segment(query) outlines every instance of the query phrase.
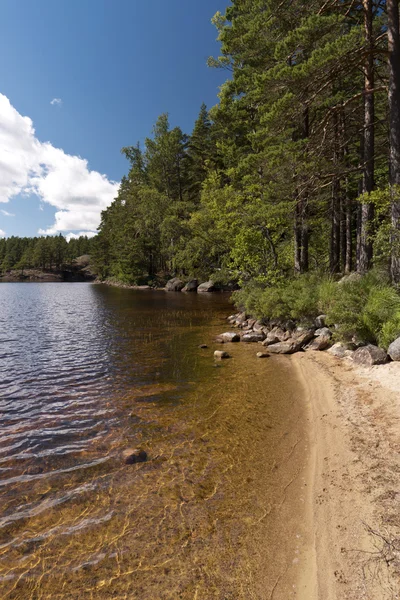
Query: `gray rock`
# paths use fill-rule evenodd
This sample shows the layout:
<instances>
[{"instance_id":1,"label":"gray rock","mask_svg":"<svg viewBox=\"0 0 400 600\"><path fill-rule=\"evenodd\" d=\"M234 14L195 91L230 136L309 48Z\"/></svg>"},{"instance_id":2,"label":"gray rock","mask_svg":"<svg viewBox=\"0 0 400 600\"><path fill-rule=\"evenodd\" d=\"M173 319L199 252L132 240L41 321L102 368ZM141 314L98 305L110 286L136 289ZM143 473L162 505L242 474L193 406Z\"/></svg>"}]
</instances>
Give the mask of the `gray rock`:
<instances>
[{"instance_id":1,"label":"gray rock","mask_svg":"<svg viewBox=\"0 0 400 600\"><path fill-rule=\"evenodd\" d=\"M327 337L331 337L332 335L332 333L329 328L325 327L323 327L321 328L316 330L314 334L315 337L322 336Z\"/></svg>"},{"instance_id":2,"label":"gray rock","mask_svg":"<svg viewBox=\"0 0 400 600\"><path fill-rule=\"evenodd\" d=\"M262 333L253 332L251 333L246 333L241 337L241 341L247 343L255 343L260 341L262 342L266 336Z\"/></svg>"},{"instance_id":3,"label":"gray rock","mask_svg":"<svg viewBox=\"0 0 400 600\"><path fill-rule=\"evenodd\" d=\"M321 335L317 337L316 337L307 348L307 350L316 351L322 351L326 349L330 346L331 343L330 336L325 336Z\"/></svg>"},{"instance_id":4,"label":"gray rock","mask_svg":"<svg viewBox=\"0 0 400 600\"><path fill-rule=\"evenodd\" d=\"M284 326L284 329L290 332L294 331L296 329L296 325L294 321L290 320L289 320L285 322L283 328Z\"/></svg>"},{"instance_id":5,"label":"gray rock","mask_svg":"<svg viewBox=\"0 0 400 600\"><path fill-rule=\"evenodd\" d=\"M264 345L269 345L277 343L283 341L287 341L291 337L290 333L283 330L282 328L278 327L274 327L267 335Z\"/></svg>"},{"instance_id":6,"label":"gray rock","mask_svg":"<svg viewBox=\"0 0 400 600\"><path fill-rule=\"evenodd\" d=\"M197 287L197 292L200 293L206 293L215 292L216 290L216 288L213 282L212 281L208 281L201 284Z\"/></svg>"},{"instance_id":7,"label":"gray rock","mask_svg":"<svg viewBox=\"0 0 400 600\"><path fill-rule=\"evenodd\" d=\"M270 354L267 352L257 352L256 356L258 357L256 358L266 358L270 357Z\"/></svg>"},{"instance_id":8,"label":"gray rock","mask_svg":"<svg viewBox=\"0 0 400 600\"><path fill-rule=\"evenodd\" d=\"M291 340L283 342L276 343L268 346L268 352L276 354L291 354L297 352L302 347L297 343L292 338Z\"/></svg>"},{"instance_id":9,"label":"gray rock","mask_svg":"<svg viewBox=\"0 0 400 600\"><path fill-rule=\"evenodd\" d=\"M388 349L388 353L390 357L393 361L400 361L400 337L391 343Z\"/></svg>"},{"instance_id":10,"label":"gray rock","mask_svg":"<svg viewBox=\"0 0 400 600\"><path fill-rule=\"evenodd\" d=\"M219 360L226 359L230 358L230 356L227 352L223 351L215 351L214 354L214 358Z\"/></svg>"},{"instance_id":11,"label":"gray rock","mask_svg":"<svg viewBox=\"0 0 400 600\"><path fill-rule=\"evenodd\" d=\"M263 333L264 331L264 327L265 327L261 320L259 320L255 322L253 326L253 330L256 332L260 332Z\"/></svg>"},{"instance_id":12,"label":"gray rock","mask_svg":"<svg viewBox=\"0 0 400 600\"><path fill-rule=\"evenodd\" d=\"M136 449L128 448L122 452L122 456L124 460L125 464L133 464L137 463L146 462L148 457L146 452L142 449Z\"/></svg>"},{"instance_id":13,"label":"gray rock","mask_svg":"<svg viewBox=\"0 0 400 600\"><path fill-rule=\"evenodd\" d=\"M183 289L185 285L183 281L178 278L173 278L166 283L165 290L169 292L179 292Z\"/></svg>"},{"instance_id":14,"label":"gray rock","mask_svg":"<svg viewBox=\"0 0 400 600\"><path fill-rule=\"evenodd\" d=\"M318 328L323 328L326 326L326 322L327 316L325 315L320 315L316 318L315 322L315 326Z\"/></svg>"},{"instance_id":15,"label":"gray rock","mask_svg":"<svg viewBox=\"0 0 400 600\"><path fill-rule=\"evenodd\" d=\"M339 358L343 358L344 357L347 350L345 346L341 343L339 342L335 344L327 351L334 356Z\"/></svg>"},{"instance_id":16,"label":"gray rock","mask_svg":"<svg viewBox=\"0 0 400 600\"><path fill-rule=\"evenodd\" d=\"M193 279L193 280L188 281L181 291L185 292L196 292L198 287L198 281L197 279Z\"/></svg>"},{"instance_id":17,"label":"gray rock","mask_svg":"<svg viewBox=\"0 0 400 600\"><path fill-rule=\"evenodd\" d=\"M312 340L314 336L314 330L312 329L307 329L299 327L296 330L292 335L292 339L296 341L300 346L300 347L306 344Z\"/></svg>"},{"instance_id":18,"label":"gray rock","mask_svg":"<svg viewBox=\"0 0 400 600\"><path fill-rule=\"evenodd\" d=\"M234 332L225 332L217 337L217 339L221 339L225 342L240 342L240 336L238 333Z\"/></svg>"},{"instance_id":19,"label":"gray rock","mask_svg":"<svg viewBox=\"0 0 400 600\"><path fill-rule=\"evenodd\" d=\"M235 324L238 326L240 326L247 321L246 313L242 312L244 313L239 313L236 317Z\"/></svg>"},{"instance_id":20,"label":"gray rock","mask_svg":"<svg viewBox=\"0 0 400 600\"><path fill-rule=\"evenodd\" d=\"M354 362L361 365L368 366L377 365L386 363L388 359L386 351L372 344L368 344L368 345L360 348L355 351L353 357Z\"/></svg>"}]
</instances>

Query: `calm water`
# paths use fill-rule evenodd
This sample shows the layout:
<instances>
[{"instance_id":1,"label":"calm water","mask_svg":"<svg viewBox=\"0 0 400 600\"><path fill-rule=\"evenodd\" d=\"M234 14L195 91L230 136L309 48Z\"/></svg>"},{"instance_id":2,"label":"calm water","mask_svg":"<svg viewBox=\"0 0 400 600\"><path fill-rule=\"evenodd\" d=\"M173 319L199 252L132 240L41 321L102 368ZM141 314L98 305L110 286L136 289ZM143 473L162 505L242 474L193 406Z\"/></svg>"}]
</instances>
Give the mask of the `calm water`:
<instances>
[{"instance_id":1,"label":"calm water","mask_svg":"<svg viewBox=\"0 0 400 600\"><path fill-rule=\"evenodd\" d=\"M292 584L300 567L305 456L304 409L287 360L280 358L257 360L255 345L231 344L232 360L215 365L213 337L227 328L225 318L231 309L225 296L133 291L88 284L0 284L0 597L14 599L168 599L219 600L296 598ZM120 453L128 447L146 448L150 460L142 464L126 466ZM209 343L209 349L199 350L200 343Z\"/></svg>"}]
</instances>

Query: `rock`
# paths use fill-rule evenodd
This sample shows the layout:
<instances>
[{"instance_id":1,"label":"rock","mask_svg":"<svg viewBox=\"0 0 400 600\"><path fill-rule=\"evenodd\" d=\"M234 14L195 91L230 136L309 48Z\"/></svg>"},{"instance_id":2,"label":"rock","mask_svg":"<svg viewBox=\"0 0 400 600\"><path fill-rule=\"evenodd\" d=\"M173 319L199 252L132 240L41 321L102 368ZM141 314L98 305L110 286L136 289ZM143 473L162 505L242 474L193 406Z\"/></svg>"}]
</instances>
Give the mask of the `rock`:
<instances>
[{"instance_id":1,"label":"rock","mask_svg":"<svg viewBox=\"0 0 400 600\"><path fill-rule=\"evenodd\" d=\"M264 345L268 346L269 345L277 343L282 341L286 341L291 337L290 333L283 330L282 328L278 327L274 327L267 335L267 336L264 342Z\"/></svg>"},{"instance_id":2,"label":"rock","mask_svg":"<svg viewBox=\"0 0 400 600\"><path fill-rule=\"evenodd\" d=\"M322 351L326 349L330 346L331 342L330 340L331 340L330 336L327 336L321 335L317 337L316 337L307 348L307 350L318 351Z\"/></svg>"},{"instance_id":3,"label":"rock","mask_svg":"<svg viewBox=\"0 0 400 600\"><path fill-rule=\"evenodd\" d=\"M368 344L368 345L360 348L355 351L353 357L354 362L361 365L368 366L383 364L387 363L388 357L386 351L372 344Z\"/></svg>"},{"instance_id":4,"label":"rock","mask_svg":"<svg viewBox=\"0 0 400 600\"><path fill-rule=\"evenodd\" d=\"M199 348L202 349L207 349L208 347L208 345L204 344L199 345Z\"/></svg>"},{"instance_id":5,"label":"rock","mask_svg":"<svg viewBox=\"0 0 400 600\"><path fill-rule=\"evenodd\" d=\"M391 343L388 349L388 353L390 357L393 361L400 361L400 337Z\"/></svg>"},{"instance_id":6,"label":"rock","mask_svg":"<svg viewBox=\"0 0 400 600\"><path fill-rule=\"evenodd\" d=\"M327 316L325 315L319 315L315 320L315 326L318 328L323 328L326 326L326 322Z\"/></svg>"},{"instance_id":7,"label":"rock","mask_svg":"<svg viewBox=\"0 0 400 600\"><path fill-rule=\"evenodd\" d=\"M290 320L285 322L283 328L288 331L291 332L295 330L296 329L296 325L294 321Z\"/></svg>"},{"instance_id":8,"label":"rock","mask_svg":"<svg viewBox=\"0 0 400 600\"><path fill-rule=\"evenodd\" d=\"M339 358L343 358L344 357L347 350L345 346L341 343L339 342L335 344L327 351L334 356Z\"/></svg>"},{"instance_id":9,"label":"rock","mask_svg":"<svg viewBox=\"0 0 400 600\"><path fill-rule=\"evenodd\" d=\"M296 352L301 349L301 345L292 340L276 343L268 346L268 351L275 354L291 354Z\"/></svg>"},{"instance_id":10,"label":"rock","mask_svg":"<svg viewBox=\"0 0 400 600\"><path fill-rule=\"evenodd\" d=\"M355 352L351 350L345 350L345 358L349 358L349 359L353 360L354 356L354 354Z\"/></svg>"},{"instance_id":11,"label":"rock","mask_svg":"<svg viewBox=\"0 0 400 600\"><path fill-rule=\"evenodd\" d=\"M137 463L146 462L148 457L146 452L142 449L136 449L128 448L122 452L122 456L124 459L125 464L133 464Z\"/></svg>"},{"instance_id":12,"label":"rock","mask_svg":"<svg viewBox=\"0 0 400 600\"><path fill-rule=\"evenodd\" d=\"M300 346L300 347L306 344L312 340L314 336L314 330L312 329L307 329L299 327L298 327L294 333L293 331L292 338L292 339L296 341Z\"/></svg>"},{"instance_id":13,"label":"rock","mask_svg":"<svg viewBox=\"0 0 400 600\"><path fill-rule=\"evenodd\" d=\"M235 323L237 326L241 326L243 323L247 321L246 314L245 312L241 313L238 313L240 314L236 315Z\"/></svg>"},{"instance_id":14,"label":"rock","mask_svg":"<svg viewBox=\"0 0 400 600\"><path fill-rule=\"evenodd\" d=\"M258 357L256 358L266 358L270 357L270 354L267 352L257 352L256 356Z\"/></svg>"},{"instance_id":15,"label":"rock","mask_svg":"<svg viewBox=\"0 0 400 600\"><path fill-rule=\"evenodd\" d=\"M362 275L358 273L354 272L347 275L343 277L338 281L338 285L353 283L359 281L362 277Z\"/></svg>"},{"instance_id":16,"label":"rock","mask_svg":"<svg viewBox=\"0 0 400 600\"><path fill-rule=\"evenodd\" d=\"M221 360L222 359L226 359L231 358L229 354L227 352L223 351L215 351L214 354L214 358L217 359Z\"/></svg>"},{"instance_id":17,"label":"rock","mask_svg":"<svg viewBox=\"0 0 400 600\"><path fill-rule=\"evenodd\" d=\"M165 290L169 292L179 292L183 289L185 285L183 281L178 278L173 278L166 283Z\"/></svg>"},{"instance_id":18,"label":"rock","mask_svg":"<svg viewBox=\"0 0 400 600\"><path fill-rule=\"evenodd\" d=\"M181 291L185 292L196 292L198 287L198 281L197 279L193 279L193 280L188 281Z\"/></svg>"},{"instance_id":19,"label":"rock","mask_svg":"<svg viewBox=\"0 0 400 600\"><path fill-rule=\"evenodd\" d=\"M253 329L254 326L256 322L256 319L249 319L247 322L247 327L251 329Z\"/></svg>"},{"instance_id":20,"label":"rock","mask_svg":"<svg viewBox=\"0 0 400 600\"><path fill-rule=\"evenodd\" d=\"M227 318L228 322L232 324L234 324L238 316L237 314L233 315L232 315Z\"/></svg>"},{"instance_id":21,"label":"rock","mask_svg":"<svg viewBox=\"0 0 400 600\"><path fill-rule=\"evenodd\" d=\"M326 337L331 337L332 335L332 333L329 328L325 327L323 327L318 329L317 329L314 334L315 337L321 336Z\"/></svg>"},{"instance_id":22,"label":"rock","mask_svg":"<svg viewBox=\"0 0 400 600\"><path fill-rule=\"evenodd\" d=\"M262 321L259 320L255 322L253 326L253 330L258 333L263 333L264 331L265 326L264 325L262 322Z\"/></svg>"},{"instance_id":23,"label":"rock","mask_svg":"<svg viewBox=\"0 0 400 600\"><path fill-rule=\"evenodd\" d=\"M216 340L221 340L224 342L240 342L240 336L238 333L234 332L226 332L222 334L218 336L217 336Z\"/></svg>"},{"instance_id":24,"label":"rock","mask_svg":"<svg viewBox=\"0 0 400 600\"><path fill-rule=\"evenodd\" d=\"M197 287L197 292L200 293L206 293L213 292L217 291L215 286L213 282L212 281L208 281L201 284Z\"/></svg>"},{"instance_id":25,"label":"rock","mask_svg":"<svg viewBox=\"0 0 400 600\"><path fill-rule=\"evenodd\" d=\"M256 343L260 341L262 342L263 341L265 337L264 333L261 333L254 332L250 333L246 333L241 337L241 341L247 343Z\"/></svg>"}]
</instances>

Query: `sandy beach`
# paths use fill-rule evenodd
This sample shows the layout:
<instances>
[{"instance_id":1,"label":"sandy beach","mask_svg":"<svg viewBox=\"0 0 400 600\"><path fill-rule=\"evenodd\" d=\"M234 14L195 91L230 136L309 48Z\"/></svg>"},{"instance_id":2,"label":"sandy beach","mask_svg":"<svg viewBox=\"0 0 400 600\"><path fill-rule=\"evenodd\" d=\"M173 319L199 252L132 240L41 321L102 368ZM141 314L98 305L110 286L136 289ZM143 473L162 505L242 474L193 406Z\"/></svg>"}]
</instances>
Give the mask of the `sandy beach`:
<instances>
[{"instance_id":1,"label":"sandy beach","mask_svg":"<svg viewBox=\"0 0 400 600\"><path fill-rule=\"evenodd\" d=\"M314 538L309 549L308 568L304 569L298 589L298 598L302 600L391 600L400 598L399 568L400 564L400 477L400 364L396 363L366 369L356 366L349 360L335 358L326 353L309 353L296 354L290 358L305 392L310 425L309 501L310 507L306 517Z\"/></svg>"}]
</instances>

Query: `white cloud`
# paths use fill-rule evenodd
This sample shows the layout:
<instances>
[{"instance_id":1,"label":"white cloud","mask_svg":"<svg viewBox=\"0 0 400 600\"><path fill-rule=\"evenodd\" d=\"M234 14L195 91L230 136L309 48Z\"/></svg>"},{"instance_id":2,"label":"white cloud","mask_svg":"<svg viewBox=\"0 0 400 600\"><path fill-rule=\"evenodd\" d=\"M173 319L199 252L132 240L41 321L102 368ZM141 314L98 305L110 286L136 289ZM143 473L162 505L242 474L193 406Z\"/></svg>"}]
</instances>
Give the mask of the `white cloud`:
<instances>
[{"instance_id":1,"label":"white cloud","mask_svg":"<svg viewBox=\"0 0 400 600\"><path fill-rule=\"evenodd\" d=\"M70 241L70 239L77 239L81 236L86 236L89 238L91 238L95 236L96 235L95 232L91 231L81 231L78 233L72 233L72 232L65 235L67 241Z\"/></svg>"},{"instance_id":2,"label":"white cloud","mask_svg":"<svg viewBox=\"0 0 400 600\"><path fill-rule=\"evenodd\" d=\"M61 106L62 104L62 99L60 98L53 98L50 102L51 105Z\"/></svg>"},{"instance_id":3,"label":"white cloud","mask_svg":"<svg viewBox=\"0 0 400 600\"><path fill-rule=\"evenodd\" d=\"M11 213L10 213L5 210L1 209L0 211L4 216L13 217L16 215Z\"/></svg>"},{"instance_id":4,"label":"white cloud","mask_svg":"<svg viewBox=\"0 0 400 600\"><path fill-rule=\"evenodd\" d=\"M66 154L62 149L56 148L48 142L40 142L35 135L32 120L19 114L5 95L0 94L0 202L6 203L14 196L21 193L37 195L43 203L47 203L56 208L55 223L47 229L42 229L39 233L54 234L59 232L82 231L95 231L99 225L101 212L110 204L117 194L119 185L98 172L89 170L88 162L80 157Z\"/></svg>"},{"instance_id":5,"label":"white cloud","mask_svg":"<svg viewBox=\"0 0 400 600\"><path fill-rule=\"evenodd\" d=\"M6 235L6 233L2 230L0 228L0 238L5 237Z\"/></svg>"}]
</instances>

